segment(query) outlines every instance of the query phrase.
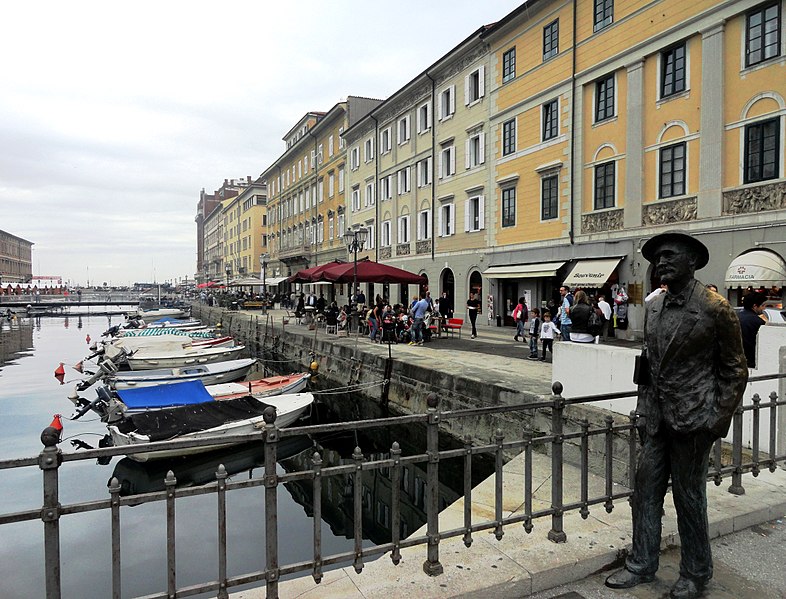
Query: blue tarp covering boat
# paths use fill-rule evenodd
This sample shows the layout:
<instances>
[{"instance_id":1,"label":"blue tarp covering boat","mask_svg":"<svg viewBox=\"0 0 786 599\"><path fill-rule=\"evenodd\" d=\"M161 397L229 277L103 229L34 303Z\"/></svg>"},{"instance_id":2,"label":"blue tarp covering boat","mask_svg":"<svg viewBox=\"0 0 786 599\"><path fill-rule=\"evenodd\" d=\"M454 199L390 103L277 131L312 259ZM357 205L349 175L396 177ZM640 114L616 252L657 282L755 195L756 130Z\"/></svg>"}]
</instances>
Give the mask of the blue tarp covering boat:
<instances>
[{"instance_id":1,"label":"blue tarp covering boat","mask_svg":"<svg viewBox=\"0 0 786 599\"><path fill-rule=\"evenodd\" d=\"M205 388L204 384L200 381L186 381L178 383L122 390L116 392L119 397L130 410L151 409L198 404L215 401Z\"/></svg>"}]
</instances>

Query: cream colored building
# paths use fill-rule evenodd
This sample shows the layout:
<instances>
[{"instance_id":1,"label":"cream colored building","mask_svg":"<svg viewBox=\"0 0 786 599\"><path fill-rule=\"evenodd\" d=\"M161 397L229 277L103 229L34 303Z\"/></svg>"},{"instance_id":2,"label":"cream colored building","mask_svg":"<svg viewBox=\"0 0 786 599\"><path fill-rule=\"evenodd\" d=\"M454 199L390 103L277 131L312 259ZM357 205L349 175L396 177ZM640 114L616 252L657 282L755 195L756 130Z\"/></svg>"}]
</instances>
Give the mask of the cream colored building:
<instances>
[{"instance_id":1,"label":"cream colored building","mask_svg":"<svg viewBox=\"0 0 786 599\"><path fill-rule=\"evenodd\" d=\"M223 247L224 275L230 279L261 275L260 255L267 252L267 186L263 180L258 179L248 184L236 197L222 203Z\"/></svg>"}]
</instances>

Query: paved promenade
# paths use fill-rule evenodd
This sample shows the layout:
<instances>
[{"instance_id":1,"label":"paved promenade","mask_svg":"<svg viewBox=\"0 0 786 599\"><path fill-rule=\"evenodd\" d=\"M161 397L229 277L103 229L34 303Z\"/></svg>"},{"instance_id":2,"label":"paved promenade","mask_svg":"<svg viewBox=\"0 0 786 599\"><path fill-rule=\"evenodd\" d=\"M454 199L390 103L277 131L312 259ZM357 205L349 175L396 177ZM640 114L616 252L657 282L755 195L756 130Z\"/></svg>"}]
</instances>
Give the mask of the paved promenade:
<instances>
[{"instance_id":1,"label":"paved promenade","mask_svg":"<svg viewBox=\"0 0 786 599\"><path fill-rule=\"evenodd\" d=\"M678 540L674 508L667 496L663 541L663 565L655 582L629 591L614 591L603 587L604 571L619 564L630 541L630 511L627 501L617 502L611 514L596 505L586 521L574 512L565 515L566 544L554 544L546 538L551 519L536 520L533 532L528 535L521 526L506 527L503 539L498 542L490 531L474 535L472 547L466 548L460 538L440 542L440 558L445 574L431 578L421 571L426 554L425 545L403 549L401 564L394 566L387 555L367 563L360 575L351 566L328 572L319 586L308 576L280 583L281 598L326 599L388 599L405 596L433 597L500 598L534 597L538 599L625 598L653 599L668 596L668 590L678 577ZM718 487L708 483L710 529L716 555L716 574L704 596L722 599L753 597L762 599L786 597L786 580L782 567L782 547L774 560L768 543L772 530L786 540L786 530L776 521L786 516L786 471L779 469L774 473L764 472L758 477L744 476L745 496L735 496L728 493L729 478ZM459 338L437 339L422 346L394 345L393 353L399 360L426 360L433 368L546 395L551 391L551 363L528 360L528 345L513 341L514 329L482 326L476 339L470 339L468 327ZM505 517L523 510L523 456L518 457L506 464L503 477ZM534 510L550 505L550 459L538 454L534 455ZM494 476L473 490L473 523L494 520ZM440 514L440 529L457 528L463 521L463 504L461 499ZM565 502L578 500L579 471L565 465ZM387 354L387 347L362 338L358 340L358 351ZM265 595L264 588L232 594L233 599L260 599ZM603 490L604 480L590 475L590 495ZM271 311L278 327L285 312ZM747 555L750 561L740 562L739 555ZM635 345L624 341L610 341L623 345ZM306 326L288 324L304 331ZM353 337L340 343L355 343Z\"/></svg>"}]
</instances>

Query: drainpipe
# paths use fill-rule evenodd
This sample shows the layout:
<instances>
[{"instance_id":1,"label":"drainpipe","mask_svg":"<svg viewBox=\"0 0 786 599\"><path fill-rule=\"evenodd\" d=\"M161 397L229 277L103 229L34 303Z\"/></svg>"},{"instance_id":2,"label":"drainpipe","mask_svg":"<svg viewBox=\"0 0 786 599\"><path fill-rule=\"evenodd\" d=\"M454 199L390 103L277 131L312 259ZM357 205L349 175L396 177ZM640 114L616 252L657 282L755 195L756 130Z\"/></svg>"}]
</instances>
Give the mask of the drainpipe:
<instances>
[{"instance_id":1,"label":"drainpipe","mask_svg":"<svg viewBox=\"0 0 786 599\"><path fill-rule=\"evenodd\" d=\"M575 112L576 74L576 37L577 15L577 4L578 0L573 0L573 9L572 18L573 22L572 37L572 61L571 84L571 111L570 152L571 159L570 172L570 198L569 209L570 213L569 228L569 237L571 246L575 243L574 236L574 189L575 147L575 126L576 116Z\"/></svg>"},{"instance_id":2,"label":"drainpipe","mask_svg":"<svg viewBox=\"0 0 786 599\"><path fill-rule=\"evenodd\" d=\"M378 162L379 148L376 143L379 139L378 130L379 125L378 121L373 114L368 114L375 124L374 129L374 142L373 140L375 172L374 193L375 219L376 226L375 229L379 235L381 232L381 225L379 212L380 210L379 185L379 160ZM375 261L379 263L379 243L375 243Z\"/></svg>"},{"instance_id":3,"label":"drainpipe","mask_svg":"<svg viewBox=\"0 0 786 599\"><path fill-rule=\"evenodd\" d=\"M319 197L319 182L318 177L319 171L318 166L319 162L317 137L313 133L313 128L310 128L307 133L314 139L314 169L315 190L317 197L311 199L315 207L313 211L318 225ZM317 248L318 240L316 229L312 229L312 234L314 237L314 243L312 244L314 248L314 266L318 266L318 252Z\"/></svg>"},{"instance_id":4,"label":"drainpipe","mask_svg":"<svg viewBox=\"0 0 786 599\"><path fill-rule=\"evenodd\" d=\"M434 225L435 219L435 209L436 179L436 165L437 161L436 152L436 123L435 114L436 108L435 81L426 71L425 75L431 82L431 115L432 125L431 129L432 147L432 182L431 187L432 191L431 206L431 260L435 261L435 229ZM419 216L416 209L416 217Z\"/></svg>"}]
</instances>

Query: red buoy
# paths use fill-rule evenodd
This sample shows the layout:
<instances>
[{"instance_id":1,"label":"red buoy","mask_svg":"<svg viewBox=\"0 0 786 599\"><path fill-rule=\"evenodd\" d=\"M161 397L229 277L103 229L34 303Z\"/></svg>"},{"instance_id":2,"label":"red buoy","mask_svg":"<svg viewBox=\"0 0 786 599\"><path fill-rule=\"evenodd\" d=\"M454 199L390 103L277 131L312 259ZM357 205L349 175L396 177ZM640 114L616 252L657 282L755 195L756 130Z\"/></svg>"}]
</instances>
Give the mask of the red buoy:
<instances>
[{"instance_id":1,"label":"red buoy","mask_svg":"<svg viewBox=\"0 0 786 599\"><path fill-rule=\"evenodd\" d=\"M52 422L49 426L56 429L62 433L63 427L61 420L62 415L60 414L55 414Z\"/></svg>"},{"instance_id":2,"label":"red buoy","mask_svg":"<svg viewBox=\"0 0 786 599\"><path fill-rule=\"evenodd\" d=\"M89 334L87 334L86 339L86 343L89 344L90 344L91 340L91 338Z\"/></svg>"},{"instance_id":3,"label":"red buoy","mask_svg":"<svg viewBox=\"0 0 786 599\"><path fill-rule=\"evenodd\" d=\"M65 374L64 363L61 362L54 372L55 376L59 375L63 375Z\"/></svg>"}]
</instances>

